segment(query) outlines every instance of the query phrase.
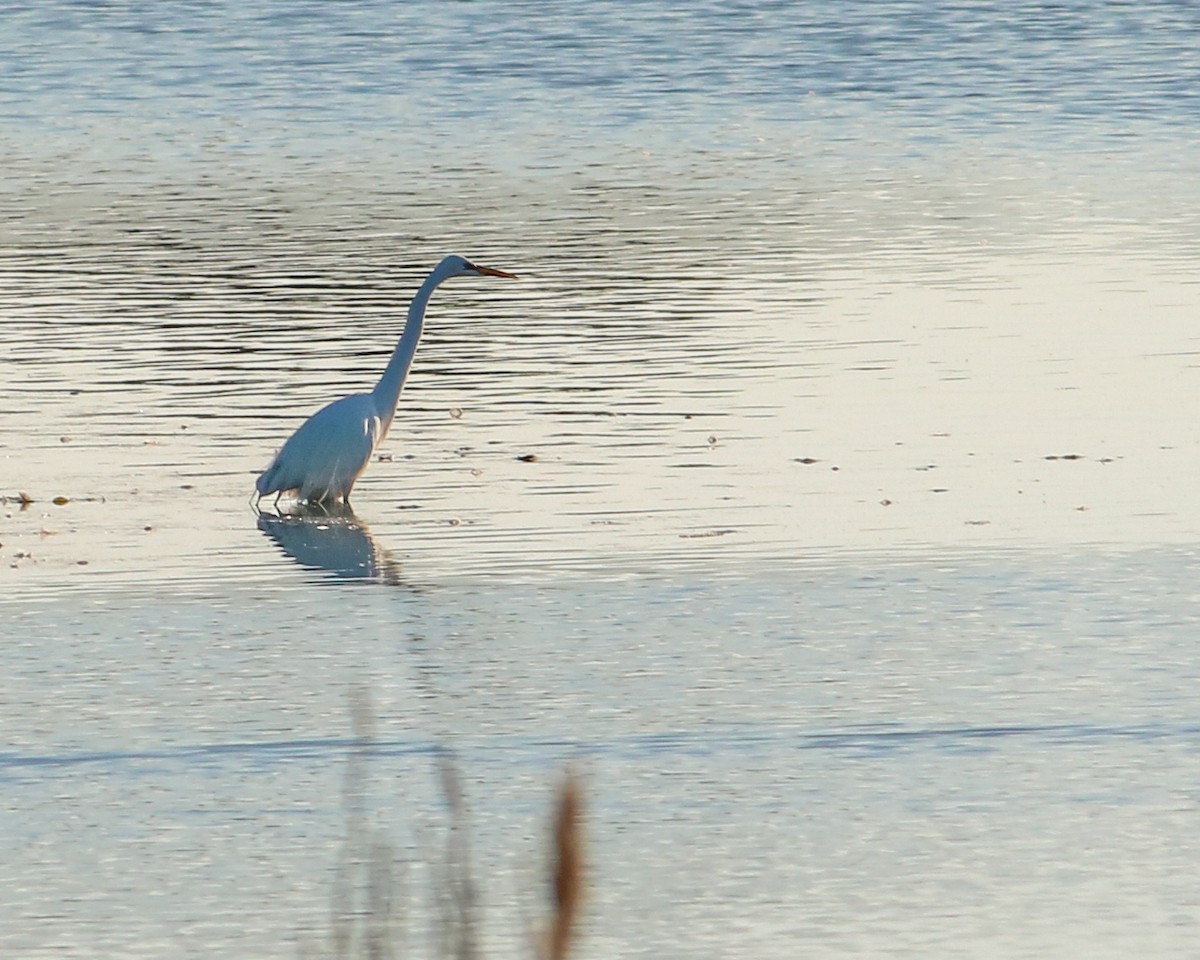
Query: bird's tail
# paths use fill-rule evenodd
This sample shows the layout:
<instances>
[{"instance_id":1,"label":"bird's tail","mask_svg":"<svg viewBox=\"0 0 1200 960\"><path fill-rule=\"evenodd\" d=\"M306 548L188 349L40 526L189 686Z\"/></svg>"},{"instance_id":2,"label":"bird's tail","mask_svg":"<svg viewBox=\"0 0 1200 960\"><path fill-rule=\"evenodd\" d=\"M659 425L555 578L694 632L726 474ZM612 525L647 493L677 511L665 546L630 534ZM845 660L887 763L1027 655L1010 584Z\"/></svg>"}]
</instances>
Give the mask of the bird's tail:
<instances>
[{"instance_id":1,"label":"bird's tail","mask_svg":"<svg viewBox=\"0 0 1200 960\"><path fill-rule=\"evenodd\" d=\"M277 488L272 486L277 472L278 461L274 461L256 480L255 487L260 496L266 495L272 493L277 492Z\"/></svg>"}]
</instances>

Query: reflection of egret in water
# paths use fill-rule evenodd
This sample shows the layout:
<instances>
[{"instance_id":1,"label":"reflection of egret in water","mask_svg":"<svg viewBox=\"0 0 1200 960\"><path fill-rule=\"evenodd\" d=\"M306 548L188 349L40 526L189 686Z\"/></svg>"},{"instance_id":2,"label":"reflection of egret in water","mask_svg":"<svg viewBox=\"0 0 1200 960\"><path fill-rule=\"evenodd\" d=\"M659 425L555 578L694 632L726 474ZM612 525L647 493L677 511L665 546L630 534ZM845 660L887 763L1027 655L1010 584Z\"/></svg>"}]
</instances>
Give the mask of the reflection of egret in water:
<instances>
[{"instance_id":1,"label":"reflection of egret in water","mask_svg":"<svg viewBox=\"0 0 1200 960\"><path fill-rule=\"evenodd\" d=\"M258 511L258 527L281 548L286 555L304 567L329 571L339 578L356 579L371 579L393 584L400 582L399 565L375 544L367 528L346 504L304 505L298 504L288 511L277 513Z\"/></svg>"}]
</instances>

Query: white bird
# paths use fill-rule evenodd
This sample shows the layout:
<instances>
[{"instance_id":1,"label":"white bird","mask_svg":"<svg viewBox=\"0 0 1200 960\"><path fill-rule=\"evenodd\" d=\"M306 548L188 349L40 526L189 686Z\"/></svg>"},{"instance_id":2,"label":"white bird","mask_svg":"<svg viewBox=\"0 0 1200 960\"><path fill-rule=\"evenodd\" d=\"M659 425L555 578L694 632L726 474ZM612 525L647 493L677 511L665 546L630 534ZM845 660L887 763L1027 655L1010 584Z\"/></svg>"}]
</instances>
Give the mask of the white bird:
<instances>
[{"instance_id":1,"label":"white bird","mask_svg":"<svg viewBox=\"0 0 1200 960\"><path fill-rule=\"evenodd\" d=\"M514 274L478 265L453 254L443 259L420 286L411 303L403 332L383 375L371 392L350 395L332 402L312 415L292 434L256 482L257 502L264 496L294 492L298 500L313 503L342 500L348 502L352 488L390 428L403 386L421 336L427 304L437 286L451 277L469 273L515 279Z\"/></svg>"}]
</instances>

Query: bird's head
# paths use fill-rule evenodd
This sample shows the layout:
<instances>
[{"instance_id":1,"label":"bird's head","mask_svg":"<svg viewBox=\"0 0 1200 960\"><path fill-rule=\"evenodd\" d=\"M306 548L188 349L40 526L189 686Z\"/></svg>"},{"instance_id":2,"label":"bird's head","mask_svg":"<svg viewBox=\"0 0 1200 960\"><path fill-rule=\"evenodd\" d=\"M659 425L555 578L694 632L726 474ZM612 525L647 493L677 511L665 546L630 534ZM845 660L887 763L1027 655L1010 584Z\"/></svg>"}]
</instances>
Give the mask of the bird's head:
<instances>
[{"instance_id":1,"label":"bird's head","mask_svg":"<svg viewBox=\"0 0 1200 960\"><path fill-rule=\"evenodd\" d=\"M516 275L492 268L476 264L460 256L453 255L445 258L441 264L448 277L466 273L472 273L482 275L513 279L518 279Z\"/></svg>"}]
</instances>

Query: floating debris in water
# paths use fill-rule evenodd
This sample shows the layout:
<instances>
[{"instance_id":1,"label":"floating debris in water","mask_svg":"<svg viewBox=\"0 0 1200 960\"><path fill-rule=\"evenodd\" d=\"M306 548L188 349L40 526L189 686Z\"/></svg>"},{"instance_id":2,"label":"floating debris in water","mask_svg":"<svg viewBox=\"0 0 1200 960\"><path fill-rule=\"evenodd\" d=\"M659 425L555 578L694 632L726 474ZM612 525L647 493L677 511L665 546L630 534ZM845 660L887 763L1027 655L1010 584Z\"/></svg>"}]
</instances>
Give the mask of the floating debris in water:
<instances>
[{"instance_id":1,"label":"floating debris in water","mask_svg":"<svg viewBox=\"0 0 1200 960\"><path fill-rule=\"evenodd\" d=\"M1052 461L1055 460L1063 460L1072 461L1085 459L1084 456L1077 454L1068 454L1064 455L1046 455L1043 459Z\"/></svg>"},{"instance_id":2,"label":"floating debris in water","mask_svg":"<svg viewBox=\"0 0 1200 960\"><path fill-rule=\"evenodd\" d=\"M531 454L523 454L516 457L518 461L530 463L535 462L538 460L536 454L529 453Z\"/></svg>"},{"instance_id":3,"label":"floating debris in water","mask_svg":"<svg viewBox=\"0 0 1200 960\"><path fill-rule=\"evenodd\" d=\"M718 537L738 532L733 529L719 529L695 533L688 533L680 534L679 537L685 539L694 539Z\"/></svg>"},{"instance_id":4,"label":"floating debris in water","mask_svg":"<svg viewBox=\"0 0 1200 960\"><path fill-rule=\"evenodd\" d=\"M456 419L461 419L463 415L463 409L459 407L451 407L448 412L451 418Z\"/></svg>"},{"instance_id":5,"label":"floating debris in water","mask_svg":"<svg viewBox=\"0 0 1200 960\"><path fill-rule=\"evenodd\" d=\"M802 464L809 465L814 464L820 462L818 459L810 457L803 457L799 458L794 458L794 462L797 462Z\"/></svg>"},{"instance_id":6,"label":"floating debris in water","mask_svg":"<svg viewBox=\"0 0 1200 960\"><path fill-rule=\"evenodd\" d=\"M70 502L69 498L60 495L53 498L52 503L59 506L65 505Z\"/></svg>"}]
</instances>

